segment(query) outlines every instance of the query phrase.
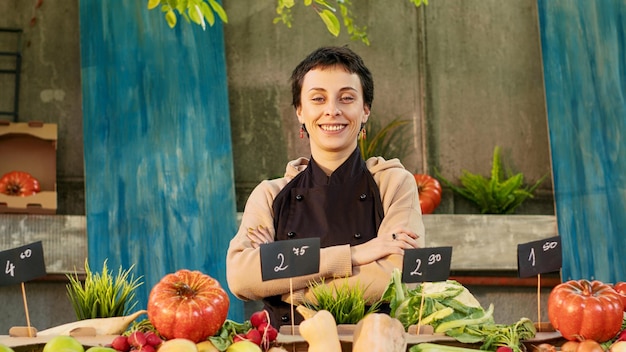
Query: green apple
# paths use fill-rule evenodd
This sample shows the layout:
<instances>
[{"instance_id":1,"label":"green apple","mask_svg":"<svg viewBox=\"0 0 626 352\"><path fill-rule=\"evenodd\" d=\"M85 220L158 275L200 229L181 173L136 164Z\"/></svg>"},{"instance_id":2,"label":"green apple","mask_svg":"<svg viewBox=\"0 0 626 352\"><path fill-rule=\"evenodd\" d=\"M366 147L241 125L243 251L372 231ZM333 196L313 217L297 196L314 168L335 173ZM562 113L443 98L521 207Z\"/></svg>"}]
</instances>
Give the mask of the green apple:
<instances>
[{"instance_id":1,"label":"green apple","mask_svg":"<svg viewBox=\"0 0 626 352\"><path fill-rule=\"evenodd\" d=\"M47 342L43 348L43 352L85 352L83 345L77 340L74 337L62 335L54 337Z\"/></svg>"},{"instance_id":2,"label":"green apple","mask_svg":"<svg viewBox=\"0 0 626 352\"><path fill-rule=\"evenodd\" d=\"M15 351L11 348L5 345L1 344L0 345L0 352L13 352Z\"/></svg>"},{"instance_id":3,"label":"green apple","mask_svg":"<svg viewBox=\"0 0 626 352\"><path fill-rule=\"evenodd\" d=\"M118 351L112 348L99 346L94 346L87 349L86 352L116 352Z\"/></svg>"}]
</instances>

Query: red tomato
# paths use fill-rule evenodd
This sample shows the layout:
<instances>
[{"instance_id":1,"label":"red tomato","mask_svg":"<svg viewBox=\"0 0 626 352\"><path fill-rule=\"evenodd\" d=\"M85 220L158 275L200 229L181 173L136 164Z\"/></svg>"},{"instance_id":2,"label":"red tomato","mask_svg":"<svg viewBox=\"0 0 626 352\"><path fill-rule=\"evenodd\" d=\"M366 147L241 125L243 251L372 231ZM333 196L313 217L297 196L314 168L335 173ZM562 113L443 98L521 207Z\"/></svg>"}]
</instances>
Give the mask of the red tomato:
<instances>
[{"instance_id":1,"label":"red tomato","mask_svg":"<svg viewBox=\"0 0 626 352\"><path fill-rule=\"evenodd\" d=\"M620 331L623 318L623 307L618 293L609 285L599 281L577 280L572 280L555 286L548 299L548 316L552 325L568 340L593 340L602 343L612 338Z\"/></svg>"},{"instance_id":2,"label":"red tomato","mask_svg":"<svg viewBox=\"0 0 626 352\"><path fill-rule=\"evenodd\" d=\"M39 181L27 172L17 171L12 171L3 175L0 179L0 193L12 196L22 196L22 197L34 195L40 191L40 186Z\"/></svg>"},{"instance_id":3,"label":"red tomato","mask_svg":"<svg viewBox=\"0 0 626 352\"><path fill-rule=\"evenodd\" d=\"M206 339L219 331L227 317L229 306L229 297L218 281L209 276L198 271L191 271L183 269L175 273L166 275L152 289L149 296L147 309L149 320L160 334L166 339L185 338L196 343Z\"/></svg>"},{"instance_id":4,"label":"red tomato","mask_svg":"<svg viewBox=\"0 0 626 352\"><path fill-rule=\"evenodd\" d=\"M618 282L618 283L614 285L614 289L617 291L620 296L623 306L625 313L626 311L626 282Z\"/></svg>"},{"instance_id":5,"label":"red tomato","mask_svg":"<svg viewBox=\"0 0 626 352\"><path fill-rule=\"evenodd\" d=\"M424 174L414 174L418 189L419 199L422 214L432 214L441 202L442 188L438 180L428 175Z\"/></svg>"}]
</instances>

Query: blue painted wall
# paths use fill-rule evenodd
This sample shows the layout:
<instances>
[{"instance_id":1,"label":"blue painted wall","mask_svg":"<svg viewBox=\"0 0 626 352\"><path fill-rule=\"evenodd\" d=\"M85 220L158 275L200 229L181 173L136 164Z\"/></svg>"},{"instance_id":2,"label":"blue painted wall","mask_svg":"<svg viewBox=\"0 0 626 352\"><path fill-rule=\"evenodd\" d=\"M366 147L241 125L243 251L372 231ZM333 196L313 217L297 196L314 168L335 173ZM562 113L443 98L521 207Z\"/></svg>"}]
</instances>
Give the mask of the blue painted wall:
<instances>
[{"instance_id":1,"label":"blue painted wall","mask_svg":"<svg viewBox=\"0 0 626 352\"><path fill-rule=\"evenodd\" d=\"M626 237L626 2L622 0L538 0L538 5L553 172L558 226L563 244L563 279L596 279L606 282L626 281L626 247L623 242Z\"/></svg>"},{"instance_id":2,"label":"blue painted wall","mask_svg":"<svg viewBox=\"0 0 626 352\"><path fill-rule=\"evenodd\" d=\"M227 245L236 230L236 216L231 139L228 104L223 31L221 22L204 30L181 20L175 30L168 27L159 10L147 11L146 1L120 1L80 0L80 31L85 153L86 204L89 266L98 272L106 259L111 269L135 267L134 274L144 276L145 285L138 292L139 308L145 307L151 287L166 274L184 268L202 271L219 280L226 290L225 261ZM243 303L231 297L230 319L243 321Z\"/></svg>"}]
</instances>

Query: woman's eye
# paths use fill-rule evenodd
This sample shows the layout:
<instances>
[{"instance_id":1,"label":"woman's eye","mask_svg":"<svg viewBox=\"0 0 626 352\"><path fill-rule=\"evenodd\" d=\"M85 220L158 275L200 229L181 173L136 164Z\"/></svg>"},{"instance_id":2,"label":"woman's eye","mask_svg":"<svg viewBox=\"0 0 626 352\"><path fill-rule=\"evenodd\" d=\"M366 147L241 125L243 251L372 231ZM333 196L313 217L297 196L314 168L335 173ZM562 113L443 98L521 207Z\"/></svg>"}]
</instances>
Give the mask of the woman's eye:
<instances>
[{"instance_id":1,"label":"woman's eye","mask_svg":"<svg viewBox=\"0 0 626 352\"><path fill-rule=\"evenodd\" d=\"M346 102L351 102L355 100L353 96L345 96L341 98L341 101Z\"/></svg>"},{"instance_id":2,"label":"woman's eye","mask_svg":"<svg viewBox=\"0 0 626 352\"><path fill-rule=\"evenodd\" d=\"M315 102L323 102L324 100L324 98L322 97L313 97L311 100Z\"/></svg>"}]
</instances>

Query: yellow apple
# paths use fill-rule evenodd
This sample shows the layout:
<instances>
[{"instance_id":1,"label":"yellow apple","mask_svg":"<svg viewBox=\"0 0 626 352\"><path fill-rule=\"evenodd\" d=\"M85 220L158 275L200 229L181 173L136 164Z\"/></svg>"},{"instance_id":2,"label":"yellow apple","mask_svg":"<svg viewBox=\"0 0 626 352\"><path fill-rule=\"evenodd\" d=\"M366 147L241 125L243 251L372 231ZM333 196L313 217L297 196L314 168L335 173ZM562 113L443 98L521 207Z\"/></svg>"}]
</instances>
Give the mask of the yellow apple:
<instances>
[{"instance_id":1,"label":"yellow apple","mask_svg":"<svg viewBox=\"0 0 626 352\"><path fill-rule=\"evenodd\" d=\"M161 352L198 352L198 348L194 342L190 340L182 338L177 338L169 340L162 343L157 351Z\"/></svg>"},{"instance_id":2,"label":"yellow apple","mask_svg":"<svg viewBox=\"0 0 626 352\"><path fill-rule=\"evenodd\" d=\"M232 344L227 348L226 352L262 352L262 350L259 346L252 342L247 340L242 340L236 342Z\"/></svg>"},{"instance_id":3,"label":"yellow apple","mask_svg":"<svg viewBox=\"0 0 626 352\"><path fill-rule=\"evenodd\" d=\"M220 352L220 351L211 341L207 340L199 343L197 345L198 352Z\"/></svg>"}]
</instances>

